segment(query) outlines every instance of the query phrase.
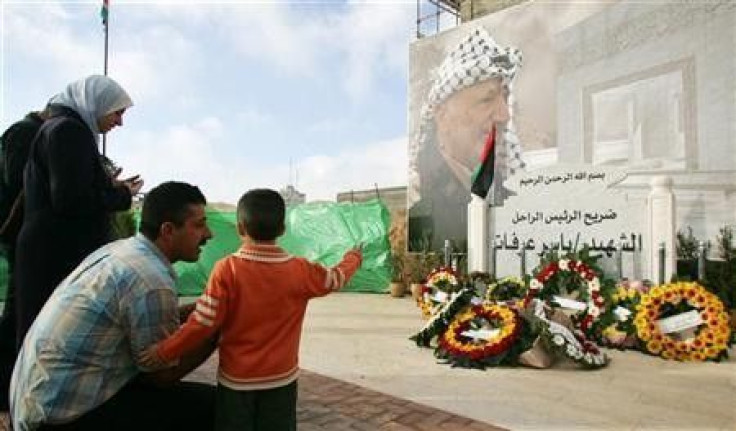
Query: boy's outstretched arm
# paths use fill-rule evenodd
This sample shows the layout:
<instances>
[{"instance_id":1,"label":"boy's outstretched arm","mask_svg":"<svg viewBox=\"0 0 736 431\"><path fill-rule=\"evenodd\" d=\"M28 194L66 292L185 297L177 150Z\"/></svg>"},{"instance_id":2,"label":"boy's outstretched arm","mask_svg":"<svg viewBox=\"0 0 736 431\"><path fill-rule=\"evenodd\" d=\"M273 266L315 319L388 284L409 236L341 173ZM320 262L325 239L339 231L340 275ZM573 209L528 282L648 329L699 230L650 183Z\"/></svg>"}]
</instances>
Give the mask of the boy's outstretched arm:
<instances>
[{"instance_id":1,"label":"boy's outstretched arm","mask_svg":"<svg viewBox=\"0 0 736 431\"><path fill-rule=\"evenodd\" d=\"M359 268L362 263L362 245L358 245L345 253L341 261L336 265L332 267L327 267L317 264L311 264L310 272L307 285L310 292L310 296L320 296L342 289Z\"/></svg>"}]
</instances>

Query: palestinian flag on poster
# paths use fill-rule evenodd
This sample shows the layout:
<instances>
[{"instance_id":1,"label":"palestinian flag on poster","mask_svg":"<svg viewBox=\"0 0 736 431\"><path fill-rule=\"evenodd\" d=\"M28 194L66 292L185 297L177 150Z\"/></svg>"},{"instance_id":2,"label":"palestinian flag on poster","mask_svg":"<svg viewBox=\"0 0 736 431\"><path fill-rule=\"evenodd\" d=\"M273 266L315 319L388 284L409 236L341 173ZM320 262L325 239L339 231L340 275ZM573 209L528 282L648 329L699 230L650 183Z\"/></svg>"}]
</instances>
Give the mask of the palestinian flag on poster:
<instances>
[{"instance_id":1,"label":"palestinian flag on poster","mask_svg":"<svg viewBox=\"0 0 736 431\"><path fill-rule=\"evenodd\" d=\"M103 0L103 2L102 7L100 11L100 15L102 19L102 23L103 25L107 25L108 21L109 9L109 0Z\"/></svg>"},{"instance_id":2,"label":"palestinian flag on poster","mask_svg":"<svg viewBox=\"0 0 736 431\"><path fill-rule=\"evenodd\" d=\"M485 199L489 192L493 182L494 173L495 151L495 142L496 130L494 126L488 135L481 155L479 164L475 169L471 178L471 192L481 198Z\"/></svg>"}]
</instances>

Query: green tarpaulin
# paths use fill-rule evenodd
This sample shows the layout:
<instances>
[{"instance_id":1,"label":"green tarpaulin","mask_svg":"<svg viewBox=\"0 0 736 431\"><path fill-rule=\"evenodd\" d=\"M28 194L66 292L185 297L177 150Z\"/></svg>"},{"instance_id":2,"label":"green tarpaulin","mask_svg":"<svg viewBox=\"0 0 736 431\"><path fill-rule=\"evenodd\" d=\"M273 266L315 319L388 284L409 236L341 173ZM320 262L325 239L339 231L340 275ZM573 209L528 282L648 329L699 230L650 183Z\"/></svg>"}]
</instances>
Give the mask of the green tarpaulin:
<instances>
[{"instance_id":1,"label":"green tarpaulin","mask_svg":"<svg viewBox=\"0 0 736 431\"><path fill-rule=\"evenodd\" d=\"M358 203L311 203L290 207L287 211L287 227L285 235L279 239L279 244L290 253L330 266L338 262L345 251L359 243L363 244L364 258L363 265L343 290L367 292L386 292L390 281L391 265L388 234L390 222L388 209L378 200ZM208 223L214 235L203 249L199 261L192 263L180 262L174 265L179 276L178 287L181 296L192 296L200 294L206 284L209 273L217 260L238 249L240 242L236 228L236 214L232 212L207 211ZM0 258L0 298L4 298L7 278L6 262Z\"/></svg>"}]
</instances>

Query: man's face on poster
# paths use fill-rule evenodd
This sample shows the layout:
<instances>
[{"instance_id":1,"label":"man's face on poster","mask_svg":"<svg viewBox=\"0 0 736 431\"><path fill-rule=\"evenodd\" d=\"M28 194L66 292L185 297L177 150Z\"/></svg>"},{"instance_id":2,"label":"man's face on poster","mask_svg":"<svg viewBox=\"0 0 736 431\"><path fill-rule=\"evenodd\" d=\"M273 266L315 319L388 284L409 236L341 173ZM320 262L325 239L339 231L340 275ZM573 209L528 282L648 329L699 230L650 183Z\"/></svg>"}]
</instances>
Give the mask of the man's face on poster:
<instances>
[{"instance_id":1,"label":"man's face on poster","mask_svg":"<svg viewBox=\"0 0 736 431\"><path fill-rule=\"evenodd\" d=\"M440 152L458 178L464 183L469 184L470 174L478 161L486 138L493 129L494 124L498 126L508 121L510 117L510 113L507 103L508 91L500 78L492 78L474 85L458 90L435 108L435 120L437 144Z\"/></svg>"}]
</instances>

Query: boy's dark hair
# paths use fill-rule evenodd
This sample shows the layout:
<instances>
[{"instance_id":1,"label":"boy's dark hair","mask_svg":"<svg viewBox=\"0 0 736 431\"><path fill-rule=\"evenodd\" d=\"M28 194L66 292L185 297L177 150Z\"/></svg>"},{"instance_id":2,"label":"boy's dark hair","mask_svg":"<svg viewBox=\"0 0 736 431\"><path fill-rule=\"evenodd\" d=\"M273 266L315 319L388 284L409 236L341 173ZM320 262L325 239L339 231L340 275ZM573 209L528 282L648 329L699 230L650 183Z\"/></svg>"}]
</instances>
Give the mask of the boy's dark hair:
<instances>
[{"instance_id":1,"label":"boy's dark hair","mask_svg":"<svg viewBox=\"0 0 736 431\"><path fill-rule=\"evenodd\" d=\"M206 205L206 199L198 187L186 183L170 181L162 183L148 192L145 196L141 213L140 232L153 241L158 238L161 225L166 222L170 222L178 227L182 226L189 213L189 205Z\"/></svg>"},{"instance_id":2,"label":"boy's dark hair","mask_svg":"<svg viewBox=\"0 0 736 431\"><path fill-rule=\"evenodd\" d=\"M245 193L239 200L237 210L238 221L244 226L248 236L258 241L270 241L274 240L283 233L285 218L285 203L280 194L273 190L267 189L254 189Z\"/></svg>"}]
</instances>

